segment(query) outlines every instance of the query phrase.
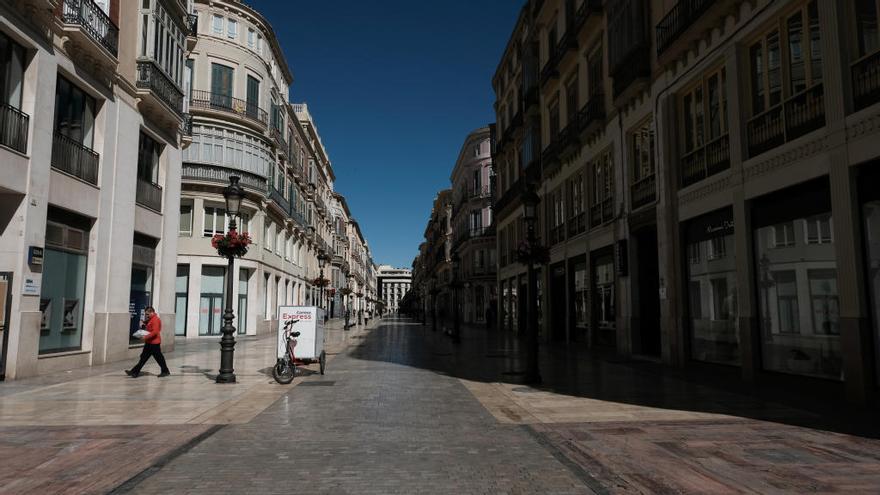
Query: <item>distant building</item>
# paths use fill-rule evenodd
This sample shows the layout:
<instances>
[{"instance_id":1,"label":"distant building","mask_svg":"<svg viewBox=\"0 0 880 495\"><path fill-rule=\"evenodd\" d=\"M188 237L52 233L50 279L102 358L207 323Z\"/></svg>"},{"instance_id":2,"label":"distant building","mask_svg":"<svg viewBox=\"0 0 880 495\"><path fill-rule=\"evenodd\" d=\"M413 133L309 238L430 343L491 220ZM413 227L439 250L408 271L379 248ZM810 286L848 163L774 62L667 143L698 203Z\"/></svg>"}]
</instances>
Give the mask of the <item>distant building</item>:
<instances>
[{"instance_id":1,"label":"distant building","mask_svg":"<svg viewBox=\"0 0 880 495\"><path fill-rule=\"evenodd\" d=\"M400 307L400 302L409 291L411 286L412 276L412 270L405 268L395 268L389 265L380 265L378 268L378 276L377 281L379 289L379 300L384 303L388 312L396 313Z\"/></svg>"}]
</instances>

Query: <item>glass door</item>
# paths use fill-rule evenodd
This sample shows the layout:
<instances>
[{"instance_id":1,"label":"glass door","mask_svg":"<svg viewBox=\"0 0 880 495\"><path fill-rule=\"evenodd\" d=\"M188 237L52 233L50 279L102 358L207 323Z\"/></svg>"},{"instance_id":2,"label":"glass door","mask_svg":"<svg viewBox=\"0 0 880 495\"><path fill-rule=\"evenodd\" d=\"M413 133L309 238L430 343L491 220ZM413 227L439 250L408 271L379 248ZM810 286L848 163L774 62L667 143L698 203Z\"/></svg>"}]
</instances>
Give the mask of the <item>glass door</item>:
<instances>
[{"instance_id":1,"label":"glass door","mask_svg":"<svg viewBox=\"0 0 880 495\"><path fill-rule=\"evenodd\" d=\"M233 80L233 69L224 65L213 63L212 68L211 93L212 93L211 102L212 107L228 110L232 110Z\"/></svg>"},{"instance_id":2,"label":"glass door","mask_svg":"<svg viewBox=\"0 0 880 495\"><path fill-rule=\"evenodd\" d=\"M259 97L259 91L260 81L249 75L247 77L247 99L246 112L249 118L258 119Z\"/></svg>"}]
</instances>

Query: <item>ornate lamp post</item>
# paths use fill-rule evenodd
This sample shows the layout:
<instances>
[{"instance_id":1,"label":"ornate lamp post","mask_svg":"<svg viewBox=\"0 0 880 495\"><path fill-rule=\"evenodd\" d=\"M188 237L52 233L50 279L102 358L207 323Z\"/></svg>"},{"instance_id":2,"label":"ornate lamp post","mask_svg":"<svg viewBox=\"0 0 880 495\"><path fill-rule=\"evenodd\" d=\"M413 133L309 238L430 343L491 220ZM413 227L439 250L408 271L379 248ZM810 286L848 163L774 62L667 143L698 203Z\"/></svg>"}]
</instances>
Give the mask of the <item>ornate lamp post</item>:
<instances>
[{"instance_id":1,"label":"ornate lamp post","mask_svg":"<svg viewBox=\"0 0 880 495\"><path fill-rule=\"evenodd\" d=\"M536 251L537 243L535 233L535 225L537 218L537 207L540 199L533 188L529 188L522 197L524 219L527 226L527 239L530 255L528 261L528 319L527 342L528 350L525 379L527 383L537 384L542 382L539 372L539 357L538 321L537 314L538 307L537 290L537 277L534 265L535 263L534 255Z\"/></svg>"},{"instance_id":2,"label":"ornate lamp post","mask_svg":"<svg viewBox=\"0 0 880 495\"><path fill-rule=\"evenodd\" d=\"M327 260L327 255L322 251L318 254L317 258L319 266L319 305L323 310L324 300L324 283L323 270ZM326 323L327 317L326 310L325 309L324 320Z\"/></svg>"},{"instance_id":3,"label":"ornate lamp post","mask_svg":"<svg viewBox=\"0 0 880 495\"><path fill-rule=\"evenodd\" d=\"M453 253L451 258L452 266L452 284L451 284L453 291L453 332L452 337L454 342L460 342L460 324L459 289L458 291L460 282L459 277L459 272L461 259L458 253Z\"/></svg>"},{"instance_id":4,"label":"ornate lamp post","mask_svg":"<svg viewBox=\"0 0 880 495\"><path fill-rule=\"evenodd\" d=\"M345 298L345 319L344 330L348 331L350 324L351 298L352 297L351 280L352 277L349 275L346 281L346 293L344 294Z\"/></svg>"},{"instance_id":5,"label":"ornate lamp post","mask_svg":"<svg viewBox=\"0 0 880 495\"><path fill-rule=\"evenodd\" d=\"M221 363L219 373L216 379L216 383L232 383L236 382L233 365L236 329L233 325L234 316L233 307L233 284L234 256L227 255L228 263L226 278L226 294L225 309L223 318L225 323L221 330L222 334L220 345L221 349ZM245 195L243 189L239 184L240 177L236 176L229 176L230 184L223 190L226 206L226 211L230 218L228 232L234 231L237 227L235 218L239 215L241 203Z\"/></svg>"}]
</instances>

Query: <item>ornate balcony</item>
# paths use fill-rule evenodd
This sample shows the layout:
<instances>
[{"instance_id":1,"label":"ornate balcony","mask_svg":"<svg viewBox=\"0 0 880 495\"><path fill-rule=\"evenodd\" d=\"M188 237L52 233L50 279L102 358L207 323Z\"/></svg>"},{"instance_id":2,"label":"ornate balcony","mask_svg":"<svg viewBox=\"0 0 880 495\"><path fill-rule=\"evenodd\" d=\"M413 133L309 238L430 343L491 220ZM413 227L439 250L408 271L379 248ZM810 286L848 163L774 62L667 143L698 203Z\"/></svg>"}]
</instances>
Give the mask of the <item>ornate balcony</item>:
<instances>
[{"instance_id":1,"label":"ornate balcony","mask_svg":"<svg viewBox=\"0 0 880 495\"><path fill-rule=\"evenodd\" d=\"M577 128L582 135L589 134L601 126L604 122L606 116L605 107L605 95L602 93L597 93L591 97L578 113L577 118Z\"/></svg>"},{"instance_id":2,"label":"ornate balcony","mask_svg":"<svg viewBox=\"0 0 880 495\"><path fill-rule=\"evenodd\" d=\"M683 188L729 168L730 164L730 158L729 139L728 135L724 135L708 143L704 146L682 156L680 161L681 163L681 182Z\"/></svg>"},{"instance_id":3,"label":"ornate balcony","mask_svg":"<svg viewBox=\"0 0 880 495\"><path fill-rule=\"evenodd\" d=\"M286 214L290 215L290 204L288 200L284 198L283 193L277 189L273 185L268 188L268 195L270 200L282 211Z\"/></svg>"},{"instance_id":4,"label":"ornate balcony","mask_svg":"<svg viewBox=\"0 0 880 495\"><path fill-rule=\"evenodd\" d=\"M182 120L183 116L183 102L184 94L177 86L159 67L155 61L151 60L139 60L137 63L137 76L136 85L139 93L153 98L168 108L178 120Z\"/></svg>"},{"instance_id":5,"label":"ornate balcony","mask_svg":"<svg viewBox=\"0 0 880 495\"><path fill-rule=\"evenodd\" d=\"M271 127L271 134L274 142L279 151L282 155L287 156L289 147L285 138L283 130Z\"/></svg>"},{"instance_id":6,"label":"ornate balcony","mask_svg":"<svg viewBox=\"0 0 880 495\"><path fill-rule=\"evenodd\" d=\"M140 205L155 211L161 213L162 209L162 187L151 182L140 179L137 179L136 188L136 204Z\"/></svg>"},{"instance_id":7,"label":"ornate balcony","mask_svg":"<svg viewBox=\"0 0 880 495\"><path fill-rule=\"evenodd\" d=\"M612 197L608 197L594 204L590 208L590 227L593 228L600 226L612 220L614 216L613 207L613 195Z\"/></svg>"},{"instance_id":8,"label":"ornate balcony","mask_svg":"<svg viewBox=\"0 0 880 495\"><path fill-rule=\"evenodd\" d=\"M785 101L752 118L747 124L747 129L749 156L753 157L825 126L824 91L823 85L819 83L789 98Z\"/></svg>"},{"instance_id":9,"label":"ornate balcony","mask_svg":"<svg viewBox=\"0 0 880 495\"><path fill-rule=\"evenodd\" d=\"M662 53L683 33L701 16L709 9L715 0L680 0L664 17L656 26L656 35L657 51L658 55Z\"/></svg>"},{"instance_id":10,"label":"ornate balcony","mask_svg":"<svg viewBox=\"0 0 880 495\"><path fill-rule=\"evenodd\" d=\"M98 176L99 154L80 143L68 137L58 133L55 133L53 141L51 167L60 171L69 174L97 186Z\"/></svg>"},{"instance_id":11,"label":"ornate balcony","mask_svg":"<svg viewBox=\"0 0 880 495\"><path fill-rule=\"evenodd\" d=\"M631 194L631 202L633 210L652 203L656 200L656 177L653 173L635 182L630 186Z\"/></svg>"},{"instance_id":12,"label":"ornate balcony","mask_svg":"<svg viewBox=\"0 0 880 495\"><path fill-rule=\"evenodd\" d=\"M240 177L240 184L245 188L263 195L267 193L267 183L265 178L243 171L230 169L218 166L206 165L188 163L184 162L182 168L181 178L186 181L214 184L215 185L229 185L229 176L236 175Z\"/></svg>"},{"instance_id":13,"label":"ornate balcony","mask_svg":"<svg viewBox=\"0 0 880 495\"><path fill-rule=\"evenodd\" d=\"M257 124L259 129L265 131L268 125L268 116L267 112L254 103L232 97L228 95L199 90L193 90L190 105L192 109L213 111L225 114L230 114L235 116L250 124Z\"/></svg>"},{"instance_id":14,"label":"ornate balcony","mask_svg":"<svg viewBox=\"0 0 880 495\"><path fill-rule=\"evenodd\" d=\"M83 41L89 40L84 45L88 46L90 44L99 47L98 52L104 52L102 58L109 59L106 61L115 63L118 55L119 30L106 13L92 0L64 0L61 15L61 19L64 25L64 29Z\"/></svg>"},{"instance_id":15,"label":"ornate balcony","mask_svg":"<svg viewBox=\"0 0 880 495\"><path fill-rule=\"evenodd\" d=\"M880 50L856 61L852 66L852 79L854 104L855 110L860 110L880 101Z\"/></svg>"},{"instance_id":16,"label":"ornate balcony","mask_svg":"<svg viewBox=\"0 0 880 495\"><path fill-rule=\"evenodd\" d=\"M16 108L6 104L0 104L0 145L6 146L21 153L27 153L29 122L29 116Z\"/></svg>"}]
</instances>

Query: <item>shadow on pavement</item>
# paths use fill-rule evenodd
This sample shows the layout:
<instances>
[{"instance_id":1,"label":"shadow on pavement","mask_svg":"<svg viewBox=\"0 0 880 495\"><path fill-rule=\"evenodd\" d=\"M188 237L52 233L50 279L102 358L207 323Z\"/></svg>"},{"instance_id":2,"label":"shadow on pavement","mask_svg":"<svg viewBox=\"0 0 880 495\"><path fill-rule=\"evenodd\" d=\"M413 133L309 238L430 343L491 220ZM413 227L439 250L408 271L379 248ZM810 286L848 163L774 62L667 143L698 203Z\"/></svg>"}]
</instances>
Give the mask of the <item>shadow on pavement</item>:
<instances>
[{"instance_id":1,"label":"shadow on pavement","mask_svg":"<svg viewBox=\"0 0 880 495\"><path fill-rule=\"evenodd\" d=\"M623 358L594 351L577 344L548 343L541 346L540 371L543 382L537 389L558 394L618 403L665 409L720 414L880 439L880 422L876 421L876 410L847 404L841 384L827 381L762 374L756 384L743 382L736 367L694 366L682 371L656 362ZM519 338L508 333L476 327L463 327L461 342L456 344L445 334L415 320L401 317L387 317L356 346L348 349L348 355L356 359L388 362L432 371L441 374L472 381L523 384L525 364L525 346Z\"/></svg>"}]
</instances>

